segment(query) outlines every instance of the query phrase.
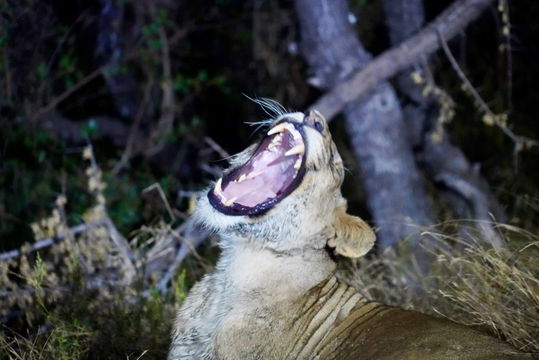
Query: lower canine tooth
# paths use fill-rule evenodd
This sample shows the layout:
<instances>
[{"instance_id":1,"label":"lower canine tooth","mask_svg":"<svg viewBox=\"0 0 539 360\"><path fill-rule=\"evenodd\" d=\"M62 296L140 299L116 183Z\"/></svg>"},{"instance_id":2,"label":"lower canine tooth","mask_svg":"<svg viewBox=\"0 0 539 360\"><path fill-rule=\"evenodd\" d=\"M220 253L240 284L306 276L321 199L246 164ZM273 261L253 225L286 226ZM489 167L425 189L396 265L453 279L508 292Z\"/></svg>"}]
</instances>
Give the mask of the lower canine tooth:
<instances>
[{"instance_id":1,"label":"lower canine tooth","mask_svg":"<svg viewBox=\"0 0 539 360\"><path fill-rule=\"evenodd\" d=\"M288 156L304 153L303 152L305 151L305 147L304 144L298 144L289 150L283 155Z\"/></svg>"},{"instance_id":2,"label":"lower canine tooth","mask_svg":"<svg viewBox=\"0 0 539 360\"><path fill-rule=\"evenodd\" d=\"M224 202L224 205L227 206L231 206L237 199L237 197L236 197L229 199Z\"/></svg>"},{"instance_id":3,"label":"lower canine tooth","mask_svg":"<svg viewBox=\"0 0 539 360\"><path fill-rule=\"evenodd\" d=\"M299 159L295 162L294 167L295 169L299 169L301 165L301 159Z\"/></svg>"},{"instance_id":4,"label":"lower canine tooth","mask_svg":"<svg viewBox=\"0 0 539 360\"><path fill-rule=\"evenodd\" d=\"M246 175L244 174L242 174L237 180L238 183L240 183L246 179Z\"/></svg>"}]
</instances>

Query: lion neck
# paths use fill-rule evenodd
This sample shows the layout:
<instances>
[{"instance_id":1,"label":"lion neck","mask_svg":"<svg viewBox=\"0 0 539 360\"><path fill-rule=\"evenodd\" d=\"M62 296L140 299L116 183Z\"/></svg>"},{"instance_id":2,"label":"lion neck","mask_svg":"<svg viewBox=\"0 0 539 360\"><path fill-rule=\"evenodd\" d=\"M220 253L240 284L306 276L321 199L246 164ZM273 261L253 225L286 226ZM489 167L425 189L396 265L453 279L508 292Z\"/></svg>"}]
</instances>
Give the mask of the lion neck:
<instances>
[{"instance_id":1,"label":"lion neck","mask_svg":"<svg viewBox=\"0 0 539 360\"><path fill-rule=\"evenodd\" d=\"M274 301L278 301L303 295L309 290L334 275L337 266L324 249L306 248L280 251L266 247L261 247L253 243L240 241L235 245L224 247L215 271L224 283L227 293L226 297L230 300L237 299L247 296L252 299L253 294ZM230 245L230 239L226 242Z\"/></svg>"}]
</instances>

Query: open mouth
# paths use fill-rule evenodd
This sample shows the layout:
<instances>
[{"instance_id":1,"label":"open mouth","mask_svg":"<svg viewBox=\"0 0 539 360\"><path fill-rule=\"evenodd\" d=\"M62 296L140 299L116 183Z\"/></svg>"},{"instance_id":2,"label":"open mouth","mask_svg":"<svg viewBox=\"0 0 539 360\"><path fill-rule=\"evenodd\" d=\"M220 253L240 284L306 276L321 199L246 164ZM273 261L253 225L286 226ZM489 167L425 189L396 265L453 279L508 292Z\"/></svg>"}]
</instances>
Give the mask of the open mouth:
<instances>
[{"instance_id":1,"label":"open mouth","mask_svg":"<svg viewBox=\"0 0 539 360\"><path fill-rule=\"evenodd\" d=\"M216 185L208 194L209 201L216 209L228 215L259 215L268 210L294 190L300 183L304 173L304 162L306 150L306 145L304 141L302 124L294 122L283 121L271 128L251 157L245 164L233 170L217 181Z\"/></svg>"}]
</instances>

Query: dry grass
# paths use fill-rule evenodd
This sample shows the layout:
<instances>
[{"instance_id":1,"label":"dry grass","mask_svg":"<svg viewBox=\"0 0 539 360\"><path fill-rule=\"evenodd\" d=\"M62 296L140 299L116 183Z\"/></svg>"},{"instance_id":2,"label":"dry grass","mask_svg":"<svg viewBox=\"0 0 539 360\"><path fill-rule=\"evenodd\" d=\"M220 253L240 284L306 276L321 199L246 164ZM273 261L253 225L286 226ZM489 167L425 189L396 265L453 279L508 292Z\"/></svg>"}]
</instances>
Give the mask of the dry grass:
<instances>
[{"instance_id":1,"label":"dry grass","mask_svg":"<svg viewBox=\"0 0 539 360\"><path fill-rule=\"evenodd\" d=\"M500 237L505 240L507 246L505 250L498 252L488 246L464 226L459 226L461 230L458 235L450 236L438 231L424 231L421 237L433 239L440 245L432 252L435 257L428 276L423 276L404 245L398 252L388 251L381 256L361 259L353 264L345 273L345 277L367 298L389 304L445 317L464 324L485 327L495 334L509 342L522 351L539 353L539 260L539 236L509 225L497 224L496 229Z\"/></svg>"}]
</instances>

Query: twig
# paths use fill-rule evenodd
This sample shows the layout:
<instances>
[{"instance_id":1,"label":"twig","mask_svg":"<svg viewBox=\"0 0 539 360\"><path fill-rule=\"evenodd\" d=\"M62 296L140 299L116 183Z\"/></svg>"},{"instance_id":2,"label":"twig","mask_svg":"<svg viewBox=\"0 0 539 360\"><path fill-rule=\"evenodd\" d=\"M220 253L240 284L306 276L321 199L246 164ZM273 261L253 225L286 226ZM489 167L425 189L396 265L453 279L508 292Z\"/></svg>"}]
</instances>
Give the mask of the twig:
<instances>
[{"instance_id":1,"label":"twig","mask_svg":"<svg viewBox=\"0 0 539 360\"><path fill-rule=\"evenodd\" d=\"M513 77L513 62L512 58L511 29L511 25L509 15L509 2L506 0L499 0L498 9L501 14L502 20L502 36L507 42L501 48L506 52L507 60L506 58L507 64L506 74L507 80L507 106L509 110L512 108Z\"/></svg>"},{"instance_id":2,"label":"twig","mask_svg":"<svg viewBox=\"0 0 539 360\"><path fill-rule=\"evenodd\" d=\"M211 138L207 136L205 136L204 139L205 142L217 153L224 159L230 158L230 154L223 149L220 145Z\"/></svg>"},{"instance_id":3,"label":"twig","mask_svg":"<svg viewBox=\"0 0 539 360\"><path fill-rule=\"evenodd\" d=\"M509 137L515 144L514 151L514 157L526 146L533 147L539 147L539 141L526 137L517 135L504 124L500 121L498 116L493 112L468 79L460 67L449 48L442 32L437 29L437 33L443 50L454 70L474 99L477 105L483 113L489 116L497 127L503 131L505 135Z\"/></svg>"},{"instance_id":4,"label":"twig","mask_svg":"<svg viewBox=\"0 0 539 360\"><path fill-rule=\"evenodd\" d=\"M159 30L159 37L161 45L162 71L163 79L161 83L162 92L161 109L161 116L156 126L155 130L150 137L150 143L151 147L146 151L146 156L152 156L161 150L166 136L170 131L174 122L174 116L175 102L170 61L169 42L165 30L161 27Z\"/></svg>"},{"instance_id":5,"label":"twig","mask_svg":"<svg viewBox=\"0 0 539 360\"><path fill-rule=\"evenodd\" d=\"M319 110L329 120L339 113L347 103L367 95L376 85L409 67L423 57L432 53L439 49L441 45L436 31L441 31L446 39L450 39L459 33L472 21L479 16L488 5L492 4L495 0L457 0L445 10L433 21L418 33L394 48L386 51L374 59L362 69L358 71L349 78L340 83L317 100L310 108Z\"/></svg>"},{"instance_id":6,"label":"twig","mask_svg":"<svg viewBox=\"0 0 539 360\"><path fill-rule=\"evenodd\" d=\"M78 225L69 229L67 233L61 234L56 235L56 236L40 240L31 245L30 248L24 251L17 249L5 252L0 254L0 261L5 261L26 254L37 251L44 248L48 247L65 238L68 236L73 236L86 231L93 227L106 225L104 220L99 220L97 221L91 222Z\"/></svg>"},{"instance_id":7,"label":"twig","mask_svg":"<svg viewBox=\"0 0 539 360\"><path fill-rule=\"evenodd\" d=\"M12 97L12 88L11 84L12 84L10 67L9 60L7 53L7 51L4 51L4 62L5 66L4 67L5 73L6 91L6 95L7 99L11 99Z\"/></svg>"},{"instance_id":8,"label":"twig","mask_svg":"<svg viewBox=\"0 0 539 360\"><path fill-rule=\"evenodd\" d=\"M458 63L452 54L442 33L437 30L441 45L444 52L451 64L454 70L457 74L468 90L472 95L477 104L482 112L491 115L495 115L473 86L460 67ZM516 141L514 136L510 131L507 135ZM506 128L505 131L509 131Z\"/></svg>"},{"instance_id":9,"label":"twig","mask_svg":"<svg viewBox=\"0 0 539 360\"><path fill-rule=\"evenodd\" d=\"M168 284L176 272L177 269L192 249L185 245L187 244L182 244L179 248L173 261L167 270L164 275L158 283L155 288L161 293L166 292Z\"/></svg>"},{"instance_id":10,"label":"twig","mask_svg":"<svg viewBox=\"0 0 539 360\"><path fill-rule=\"evenodd\" d=\"M93 71L85 77L71 87L55 98L46 105L37 110L37 111L29 117L33 120L38 120L43 115L56 108L58 104L66 99L70 96L75 92L106 71L110 64L106 64ZM129 52L124 55L124 60L128 60L133 58L137 55L137 51L134 50Z\"/></svg>"},{"instance_id":11,"label":"twig","mask_svg":"<svg viewBox=\"0 0 539 360\"><path fill-rule=\"evenodd\" d=\"M106 68L106 66L103 66L93 71L80 81L59 95L51 101L46 105L36 111L30 118L33 120L37 119L42 115L54 109L56 106L78 90L100 75Z\"/></svg>"},{"instance_id":12,"label":"twig","mask_svg":"<svg viewBox=\"0 0 539 360\"><path fill-rule=\"evenodd\" d=\"M156 182L156 183L153 184L142 190L142 193L145 193L151 191L155 189L157 190L163 202L164 203L168 213L172 220L176 219L175 218L174 214L170 205L162 188L160 184Z\"/></svg>"},{"instance_id":13,"label":"twig","mask_svg":"<svg viewBox=\"0 0 539 360\"><path fill-rule=\"evenodd\" d=\"M156 286L155 289L162 293L167 291L168 284L185 258L207 237L208 233L206 230L198 228L194 222L194 218L189 218L182 226L183 230L182 233L182 241L176 253L174 260L170 265ZM148 296L152 290L147 290L143 292L143 296Z\"/></svg>"},{"instance_id":14,"label":"twig","mask_svg":"<svg viewBox=\"0 0 539 360\"><path fill-rule=\"evenodd\" d=\"M153 78L147 82L144 90L143 97L140 103L132 125L131 126L128 139L127 140L125 148L120 159L113 169L112 172L113 175L117 175L126 165L135 151L132 150L139 139L140 141L140 135L138 130L140 122L144 116L144 113L146 109L146 106L150 98L151 92L153 85Z\"/></svg>"},{"instance_id":15,"label":"twig","mask_svg":"<svg viewBox=\"0 0 539 360\"><path fill-rule=\"evenodd\" d=\"M105 198L102 192L104 188L104 183L102 186L98 186L94 189L89 189L97 199L102 212L101 216L108 231L111 239L116 246L120 254L123 258L126 269L128 279L132 279L136 273L135 266L135 260L127 241L123 236L116 228L106 211L105 204ZM90 161L90 167L95 175L100 173L100 170L94 155L92 144L88 144L82 157ZM99 176L98 182L102 182L100 174Z\"/></svg>"}]
</instances>

